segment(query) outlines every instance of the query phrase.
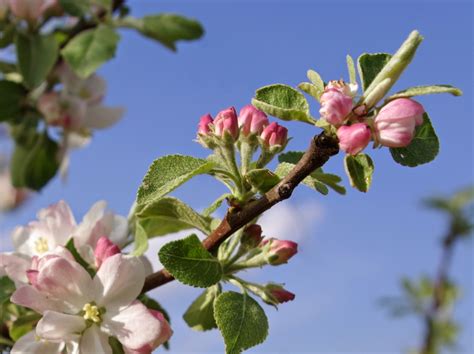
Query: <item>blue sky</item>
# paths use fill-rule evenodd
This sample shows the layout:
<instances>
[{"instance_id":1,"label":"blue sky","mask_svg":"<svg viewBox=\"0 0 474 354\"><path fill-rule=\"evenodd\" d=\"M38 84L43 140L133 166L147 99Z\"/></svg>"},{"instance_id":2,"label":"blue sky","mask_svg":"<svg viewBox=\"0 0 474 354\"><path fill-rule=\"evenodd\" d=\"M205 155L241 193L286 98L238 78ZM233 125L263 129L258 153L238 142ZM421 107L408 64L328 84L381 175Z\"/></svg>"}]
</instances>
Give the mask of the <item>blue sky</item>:
<instances>
[{"instance_id":1,"label":"blue sky","mask_svg":"<svg viewBox=\"0 0 474 354\"><path fill-rule=\"evenodd\" d=\"M316 69L325 80L347 78L345 56L349 53L355 58L363 52L394 52L412 29L418 29L425 38L415 59L393 90L415 85L447 83L460 87L464 92L463 97L433 96L418 99L429 113L441 141L441 152L434 163L413 169L394 164L387 150L370 151L376 167L372 189L366 195L350 189L346 197L331 193L326 198L302 187L272 215L285 221L280 234L274 226L271 237L298 237L301 252L286 266L248 273L249 278L282 282L297 295L294 302L282 305L278 311L266 307L270 320L270 335L264 344L255 348L252 352L377 353L399 353L418 344L422 333L420 323L414 318L392 319L377 303L381 296L399 294L398 281L404 275L434 274L439 256L438 240L446 229L445 218L420 206L420 198L436 193L447 194L473 182L473 51L473 4L469 1L371 1L166 1L131 1L135 16L165 11L182 13L201 20L207 31L202 41L180 44L176 55L130 31L123 31L118 56L99 71L108 80L107 104L126 106L127 112L122 122L111 129L97 134L89 147L73 154L69 180L65 185L56 179L23 209L0 220L2 234L16 225L32 220L37 210L60 199L68 201L79 219L97 199L106 199L113 210L126 215L134 198L136 190L148 166L156 157L172 153L206 156L207 152L193 141L199 116L208 112L214 114L232 104L238 108L249 103L255 90L263 85L280 82L295 85L304 80L307 68ZM174 331L171 352L222 352L223 344L218 332L195 333L186 326L180 317L198 291L175 282L155 291L156 297L171 312ZM465 242L457 247L452 273L464 290L455 316L463 328L456 353L474 353L472 242ZM200 177L174 194L198 209L222 193L222 187L206 177ZM288 148L302 151L316 130L304 124L284 123L294 138ZM332 159L325 169L343 175L342 155ZM319 108L315 101L311 103L314 116ZM8 240L2 239L2 248L8 248Z\"/></svg>"}]
</instances>

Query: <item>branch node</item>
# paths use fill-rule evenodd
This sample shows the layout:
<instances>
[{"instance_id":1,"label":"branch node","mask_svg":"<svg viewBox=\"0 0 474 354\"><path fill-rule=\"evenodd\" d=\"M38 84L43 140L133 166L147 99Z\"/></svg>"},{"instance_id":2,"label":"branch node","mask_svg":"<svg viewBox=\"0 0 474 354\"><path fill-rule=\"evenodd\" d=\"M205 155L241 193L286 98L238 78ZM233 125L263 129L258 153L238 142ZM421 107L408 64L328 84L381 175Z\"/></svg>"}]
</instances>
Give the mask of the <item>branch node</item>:
<instances>
[{"instance_id":1,"label":"branch node","mask_svg":"<svg viewBox=\"0 0 474 354\"><path fill-rule=\"evenodd\" d=\"M289 183L286 183L279 186L278 191L279 195L281 199L288 199L292 194L293 189Z\"/></svg>"}]
</instances>

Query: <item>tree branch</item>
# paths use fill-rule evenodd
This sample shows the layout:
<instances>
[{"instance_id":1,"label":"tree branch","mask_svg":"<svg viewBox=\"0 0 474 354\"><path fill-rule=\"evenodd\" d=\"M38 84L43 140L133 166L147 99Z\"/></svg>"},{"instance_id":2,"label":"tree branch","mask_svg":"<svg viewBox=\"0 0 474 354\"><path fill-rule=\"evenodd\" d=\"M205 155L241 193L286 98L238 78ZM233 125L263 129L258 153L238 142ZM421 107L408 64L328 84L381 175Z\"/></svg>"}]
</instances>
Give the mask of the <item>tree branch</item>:
<instances>
[{"instance_id":1,"label":"tree branch","mask_svg":"<svg viewBox=\"0 0 474 354\"><path fill-rule=\"evenodd\" d=\"M283 180L259 199L250 202L240 209L234 208L229 208L226 215L220 224L202 243L205 248L210 251L216 250L221 243L242 227L267 210L276 204L290 197L294 189L308 176L316 169L323 166L329 159L332 156L337 154L339 150L337 141L335 138L328 136L323 132L312 139L309 147L301 159ZM147 277L143 288L142 293L149 291L174 280L173 276L165 269L152 274Z\"/></svg>"}]
</instances>

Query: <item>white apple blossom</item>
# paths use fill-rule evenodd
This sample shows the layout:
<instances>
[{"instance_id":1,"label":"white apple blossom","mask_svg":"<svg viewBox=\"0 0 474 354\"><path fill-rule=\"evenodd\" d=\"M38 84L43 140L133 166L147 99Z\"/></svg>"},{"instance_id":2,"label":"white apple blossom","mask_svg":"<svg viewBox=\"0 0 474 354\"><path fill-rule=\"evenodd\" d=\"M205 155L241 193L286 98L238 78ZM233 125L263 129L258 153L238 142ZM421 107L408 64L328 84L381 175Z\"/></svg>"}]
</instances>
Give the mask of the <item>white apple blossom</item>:
<instances>
[{"instance_id":1,"label":"white apple blossom","mask_svg":"<svg viewBox=\"0 0 474 354\"><path fill-rule=\"evenodd\" d=\"M165 319L156 316L135 298L140 294L145 280L145 271L142 263L138 258L116 254L104 260L94 279L77 263L66 249L56 251L56 255L46 255L37 259L34 265L35 269L29 271L30 285L25 285L17 289L11 298L12 302L32 309L43 315L36 328L36 335L39 339L60 345L77 345L79 353L113 353L109 343L109 336L116 337L127 350L140 351L146 348L151 350L169 339L171 331ZM13 350L17 348L16 343Z\"/></svg>"}]
</instances>

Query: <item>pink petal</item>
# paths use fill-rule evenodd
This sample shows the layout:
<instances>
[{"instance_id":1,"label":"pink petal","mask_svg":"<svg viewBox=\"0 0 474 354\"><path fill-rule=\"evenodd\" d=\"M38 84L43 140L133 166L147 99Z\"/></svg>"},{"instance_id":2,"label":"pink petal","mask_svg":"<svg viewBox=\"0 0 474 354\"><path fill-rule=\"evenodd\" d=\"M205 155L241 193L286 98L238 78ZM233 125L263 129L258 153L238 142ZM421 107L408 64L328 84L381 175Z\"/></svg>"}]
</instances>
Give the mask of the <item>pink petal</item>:
<instances>
[{"instance_id":1,"label":"pink petal","mask_svg":"<svg viewBox=\"0 0 474 354\"><path fill-rule=\"evenodd\" d=\"M114 256L107 258L101 266L94 278L94 286L98 291L95 297L98 304L106 306L107 309L122 306L127 306L135 300L140 293L145 280L145 272L142 261L136 257L126 256L119 253Z\"/></svg>"},{"instance_id":2,"label":"pink petal","mask_svg":"<svg viewBox=\"0 0 474 354\"><path fill-rule=\"evenodd\" d=\"M161 323L143 304L136 300L133 304L114 312L107 311L104 317L104 325L112 335L117 337L118 340L126 347L130 349L137 350L158 340L162 332L163 327Z\"/></svg>"},{"instance_id":3,"label":"pink petal","mask_svg":"<svg viewBox=\"0 0 474 354\"><path fill-rule=\"evenodd\" d=\"M68 308L62 303L49 298L30 285L24 285L19 288L12 294L11 298L11 302L32 309L38 313L42 313L47 310L64 311Z\"/></svg>"}]
</instances>

